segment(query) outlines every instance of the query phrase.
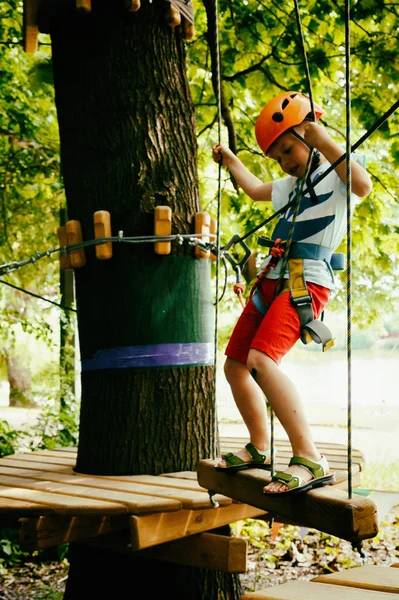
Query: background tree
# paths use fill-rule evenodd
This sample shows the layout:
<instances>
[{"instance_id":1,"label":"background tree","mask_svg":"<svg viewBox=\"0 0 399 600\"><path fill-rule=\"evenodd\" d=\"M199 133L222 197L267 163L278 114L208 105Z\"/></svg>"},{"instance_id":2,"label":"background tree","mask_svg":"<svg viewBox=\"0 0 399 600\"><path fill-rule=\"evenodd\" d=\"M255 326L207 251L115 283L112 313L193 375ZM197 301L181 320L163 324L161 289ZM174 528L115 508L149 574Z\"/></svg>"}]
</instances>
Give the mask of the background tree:
<instances>
[{"instance_id":1,"label":"background tree","mask_svg":"<svg viewBox=\"0 0 399 600\"><path fill-rule=\"evenodd\" d=\"M163 18L163 2L145 3L138 13L130 14L122 6L99 1L90 15L76 13L74 2L52 16L51 30L55 89L61 144L61 159L69 218L81 221L84 239L93 238L93 212L107 209L111 214L113 231L130 235L152 235L154 206L167 204L173 210L173 232L191 233L194 213L199 210L196 158L195 119L185 71L185 53L181 32L168 28ZM86 267L75 271L80 347L83 364L80 426L77 471L98 474L158 474L163 472L193 470L201 457L213 455L215 445L213 373L213 352L197 366L194 357L180 368L172 361L164 368L84 369L92 364L97 352L115 348L135 348L184 344L212 346L212 300L209 263L194 260L192 248L176 248L172 257L155 256L152 246L117 244L111 261L96 261L93 248L86 251ZM143 578L141 560L130 569L117 553L72 544L66 598L75 598L90 586L92 596L107 597L116 586L155 598L166 590L170 597L214 598L233 597L239 593L234 577L159 563L145 566L158 577Z\"/></svg>"}]
</instances>

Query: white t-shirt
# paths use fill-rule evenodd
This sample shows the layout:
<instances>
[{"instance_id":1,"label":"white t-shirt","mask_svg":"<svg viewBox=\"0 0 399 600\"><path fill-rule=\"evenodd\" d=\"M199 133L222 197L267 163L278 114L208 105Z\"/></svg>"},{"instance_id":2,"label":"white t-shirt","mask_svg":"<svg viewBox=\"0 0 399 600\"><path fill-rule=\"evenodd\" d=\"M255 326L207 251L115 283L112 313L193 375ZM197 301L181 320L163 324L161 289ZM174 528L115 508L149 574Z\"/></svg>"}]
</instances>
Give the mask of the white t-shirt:
<instances>
[{"instance_id":1,"label":"white t-shirt","mask_svg":"<svg viewBox=\"0 0 399 600\"><path fill-rule=\"evenodd\" d=\"M318 201L314 202L309 192L302 198L294 229L293 240L323 246L335 251L346 234L347 217L346 187L342 182L334 169L316 186L317 179L331 166L326 160L312 173L311 178ZM290 176L273 182L272 191L272 200L273 208L277 211L293 199L296 191L300 189L301 181L294 177ZM331 270L325 261L304 259L304 273L306 281L318 284L330 289L334 289L334 278ZM294 207L290 207L280 218L273 232L272 239L280 238L286 240L290 232ZM275 268L271 268L266 277L274 279L279 278L283 260L279 260ZM353 210L357 197L352 194L351 205ZM288 267L284 274L284 278L289 278ZM269 258L263 264L261 270L265 267Z\"/></svg>"}]
</instances>

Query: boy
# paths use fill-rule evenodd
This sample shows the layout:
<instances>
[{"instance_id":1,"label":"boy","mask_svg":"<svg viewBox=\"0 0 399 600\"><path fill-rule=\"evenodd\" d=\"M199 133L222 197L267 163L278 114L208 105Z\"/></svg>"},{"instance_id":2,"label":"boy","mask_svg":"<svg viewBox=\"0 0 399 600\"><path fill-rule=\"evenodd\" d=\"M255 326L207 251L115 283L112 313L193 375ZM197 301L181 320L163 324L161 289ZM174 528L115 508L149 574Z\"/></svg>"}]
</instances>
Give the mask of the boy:
<instances>
[{"instance_id":1,"label":"boy","mask_svg":"<svg viewBox=\"0 0 399 600\"><path fill-rule=\"evenodd\" d=\"M226 469L232 472L249 468L270 468L270 456L265 395L288 436L292 447L293 457L286 472L277 472L264 490L265 494L277 493L288 494L305 492L312 488L334 483L334 475L330 474L326 458L320 455L314 444L301 400L295 387L278 366L282 358L300 338L300 323L297 311L290 300L290 291L284 291L275 296L282 264L281 257L267 267L263 278L258 279L257 290L266 309L265 315L260 312L251 297L238 321L226 349L225 375L231 387L234 399L250 434L250 443L242 450L224 455L217 468ZM317 180L344 152L329 136L324 128L314 121L310 101L303 93L287 92L272 99L263 109L257 121L255 131L258 143L265 155L277 161L287 177L274 182L261 183L225 145L213 146L213 160L226 166L247 195L256 201L272 201L274 209L278 210L292 200L303 182L311 148L316 149L304 188L309 190L301 199L293 236L294 241L323 247L332 251L338 247L346 232L346 161L342 162L317 185ZM330 265L324 260L303 259L303 270L306 286L311 297L314 319L318 317L325 307L334 284ZM371 190L371 181L363 166L352 160L351 165L351 190L356 196L365 197ZM280 218L271 238L287 240L292 223L292 207ZM314 103L315 116L318 121L324 111ZM289 278L288 267L284 274L284 279Z\"/></svg>"}]
</instances>

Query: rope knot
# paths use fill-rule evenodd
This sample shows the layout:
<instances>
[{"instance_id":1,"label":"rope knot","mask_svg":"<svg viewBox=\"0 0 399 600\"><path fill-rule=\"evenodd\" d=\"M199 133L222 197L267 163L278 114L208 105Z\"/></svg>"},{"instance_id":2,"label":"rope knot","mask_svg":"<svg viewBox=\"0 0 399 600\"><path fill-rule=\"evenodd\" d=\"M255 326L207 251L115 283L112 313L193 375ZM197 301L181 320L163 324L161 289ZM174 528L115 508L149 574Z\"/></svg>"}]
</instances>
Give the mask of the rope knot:
<instances>
[{"instance_id":1,"label":"rope knot","mask_svg":"<svg viewBox=\"0 0 399 600\"><path fill-rule=\"evenodd\" d=\"M284 254L285 248L285 242L284 242L279 238L277 238L274 242L274 246L272 247L270 251L270 255L274 258L282 258Z\"/></svg>"},{"instance_id":2,"label":"rope knot","mask_svg":"<svg viewBox=\"0 0 399 600\"><path fill-rule=\"evenodd\" d=\"M245 284L241 283L236 283L234 286L234 293L236 293L238 295L243 294L243 293L245 289Z\"/></svg>"}]
</instances>

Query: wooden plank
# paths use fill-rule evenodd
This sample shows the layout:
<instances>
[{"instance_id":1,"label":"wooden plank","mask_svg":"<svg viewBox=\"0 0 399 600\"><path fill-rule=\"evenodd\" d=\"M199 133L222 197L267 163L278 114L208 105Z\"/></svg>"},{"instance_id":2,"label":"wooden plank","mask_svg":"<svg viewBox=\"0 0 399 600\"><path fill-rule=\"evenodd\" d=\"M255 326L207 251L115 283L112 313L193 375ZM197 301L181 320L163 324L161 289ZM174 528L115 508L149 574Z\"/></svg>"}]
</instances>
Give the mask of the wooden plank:
<instances>
[{"instance_id":1,"label":"wooden plank","mask_svg":"<svg viewBox=\"0 0 399 600\"><path fill-rule=\"evenodd\" d=\"M58 472L63 473L74 473L73 467L69 465L49 464L44 463L40 462L28 461L24 461L16 459L9 457L5 457L0 459L0 463L1 467L9 467L42 471Z\"/></svg>"},{"instance_id":2,"label":"wooden plank","mask_svg":"<svg viewBox=\"0 0 399 600\"><path fill-rule=\"evenodd\" d=\"M374 502L370 498L358 496L348 500L347 493L333 486L329 486L312 490L306 494L281 496L263 494L263 488L271 479L267 472L257 469L241 472L231 475L218 471L214 467L217 461L206 460L200 462L197 468L199 483L206 488L259 508L269 513L273 513L277 521L279 516L307 527L311 527L353 542L374 537L378 531L377 508Z\"/></svg>"},{"instance_id":3,"label":"wooden plank","mask_svg":"<svg viewBox=\"0 0 399 600\"><path fill-rule=\"evenodd\" d=\"M347 467L347 452L346 448L335 448L331 449L325 448L322 444L318 444L318 448L321 453L325 455L329 463L333 462L338 463L342 463L346 469ZM233 440L221 442L221 453L233 452L243 448L249 440L241 439L233 439ZM275 445L276 459L278 463L287 463L292 456L292 450L289 444L287 446ZM352 450L352 462L359 465L364 466L365 462L365 457L359 450Z\"/></svg>"},{"instance_id":4,"label":"wooden plank","mask_svg":"<svg viewBox=\"0 0 399 600\"><path fill-rule=\"evenodd\" d=\"M152 559L157 559L184 565L233 573L245 573L247 569L247 542L243 539L208 533L202 533L142 550L136 554Z\"/></svg>"},{"instance_id":5,"label":"wooden plank","mask_svg":"<svg viewBox=\"0 0 399 600\"><path fill-rule=\"evenodd\" d=\"M201 491L207 491L198 484L196 472L193 472L195 479L172 477L144 475L124 476L117 475L101 476L102 479L112 481L121 481L134 482L140 484L152 484L158 486L172 488ZM65 465L51 464L31 462L25 463L19 460L12 460L10 457L6 462L0 459L0 468L5 469L13 468L22 470L27 469L31 472L36 471L55 473L60 473L77 476L82 475L73 470L71 466ZM83 474L86 478L99 476Z\"/></svg>"},{"instance_id":6,"label":"wooden plank","mask_svg":"<svg viewBox=\"0 0 399 600\"><path fill-rule=\"evenodd\" d=\"M383 592L395 593L399 594L399 570L371 565L367 565L327 575L321 575L311 580L314 582L325 583L335 585L353 587L370 590L375 590Z\"/></svg>"},{"instance_id":7,"label":"wooden plank","mask_svg":"<svg viewBox=\"0 0 399 600\"><path fill-rule=\"evenodd\" d=\"M38 0L24 0L23 11L23 46L26 53L33 53L37 50L38 44L38 25L37 20Z\"/></svg>"},{"instance_id":8,"label":"wooden plank","mask_svg":"<svg viewBox=\"0 0 399 600\"><path fill-rule=\"evenodd\" d=\"M70 470L69 474L18 468L4 466L0 464L0 475L13 476L21 478L29 478L40 481L64 483L69 488L65 491L72 494L77 490L81 490L81 486L98 490L110 490L111 493L100 492L100 497L95 490L90 491L90 496L101 500L105 494L106 499L125 502L123 494L128 493L125 499L130 503L134 498L138 502L139 512L133 506L130 511L139 514L142 510L142 504L146 505L146 496L178 500L184 508L193 510L201 508L212 508L207 491L190 490L136 483L134 475L121 481L106 477L92 476L82 476ZM219 495L215 500L221 505L229 505L232 501L227 497ZM162 511L161 505L157 510ZM73 492L69 489L73 485ZM84 496L89 497L85 491Z\"/></svg>"},{"instance_id":9,"label":"wooden plank","mask_svg":"<svg viewBox=\"0 0 399 600\"><path fill-rule=\"evenodd\" d=\"M131 540L132 550L138 550L178 539L191 535L207 531L247 518L254 518L263 515L265 511L240 503L224 507L207 510L191 511L183 510L173 513L161 513L152 515L134 516L130 517Z\"/></svg>"},{"instance_id":10,"label":"wooden plank","mask_svg":"<svg viewBox=\"0 0 399 600\"><path fill-rule=\"evenodd\" d=\"M30 462L46 464L50 464L65 465L69 466L74 467L76 463L76 459L72 454L70 459L69 457L49 456L44 454L41 455L34 452L30 453L19 454L17 453L10 456L2 457L1 462L5 461L6 463L10 460L30 463Z\"/></svg>"},{"instance_id":11,"label":"wooden plank","mask_svg":"<svg viewBox=\"0 0 399 600\"><path fill-rule=\"evenodd\" d=\"M5 499L18 500L44 505L44 514L47 514L47 508L53 509L56 513L64 515L73 515L86 514L90 516L99 515L123 514L128 512L126 506L120 503L115 503L81 498L53 493L49 493L39 489L37 490L23 488L15 486L10 487L3 486L1 481L0 486L0 497Z\"/></svg>"},{"instance_id":12,"label":"wooden plank","mask_svg":"<svg viewBox=\"0 0 399 600\"><path fill-rule=\"evenodd\" d=\"M196 471L186 471L182 472L177 472L163 473L162 476L165 477L176 478L180 479L197 480L197 475Z\"/></svg>"},{"instance_id":13,"label":"wooden plank","mask_svg":"<svg viewBox=\"0 0 399 600\"><path fill-rule=\"evenodd\" d=\"M342 449L346 450L347 448L346 444L342 444L333 442L316 441L315 443L318 448L338 449ZM239 440L239 441L244 443L244 444L249 442L249 436L224 436L220 437L220 443ZM276 438L275 441L275 447L280 447L284 446L290 448L292 448L288 438Z\"/></svg>"},{"instance_id":14,"label":"wooden plank","mask_svg":"<svg viewBox=\"0 0 399 600\"><path fill-rule=\"evenodd\" d=\"M28 497L34 492L48 492L65 497L64 503L69 502L73 498L85 505L88 500L112 502L119 503L125 507L125 511L136 514L142 514L181 509L181 504L178 500L141 495L133 493L88 487L83 485L68 484L52 482L47 479L43 481L26 477L15 477L2 475L1 480L1 485L20 488L21 499L25 499L22 495L24 489Z\"/></svg>"},{"instance_id":15,"label":"wooden plank","mask_svg":"<svg viewBox=\"0 0 399 600\"><path fill-rule=\"evenodd\" d=\"M296 581L269 588L255 592L246 593L241 596L240 600L343 600L376 600L397 600L397 595L389 593L367 590L362 590L354 588L346 588L344 595L342 589L337 586L310 582Z\"/></svg>"},{"instance_id":16,"label":"wooden plank","mask_svg":"<svg viewBox=\"0 0 399 600\"><path fill-rule=\"evenodd\" d=\"M31 518L21 518L19 534L21 547L27 550L41 549L88 538L96 536L101 536L111 532L127 529L129 526L129 515L123 515L111 517L97 516L99 517L77 516L72 518L59 515L52 516L44 516L37 519Z\"/></svg>"},{"instance_id":17,"label":"wooden plank","mask_svg":"<svg viewBox=\"0 0 399 600\"><path fill-rule=\"evenodd\" d=\"M33 515L52 514L55 512L54 508L48 507L43 507L43 505L34 502L30 502L19 499L13 499L0 497L0 513L1 517L2 517L8 514L16 515L14 514L23 515Z\"/></svg>"}]
</instances>

